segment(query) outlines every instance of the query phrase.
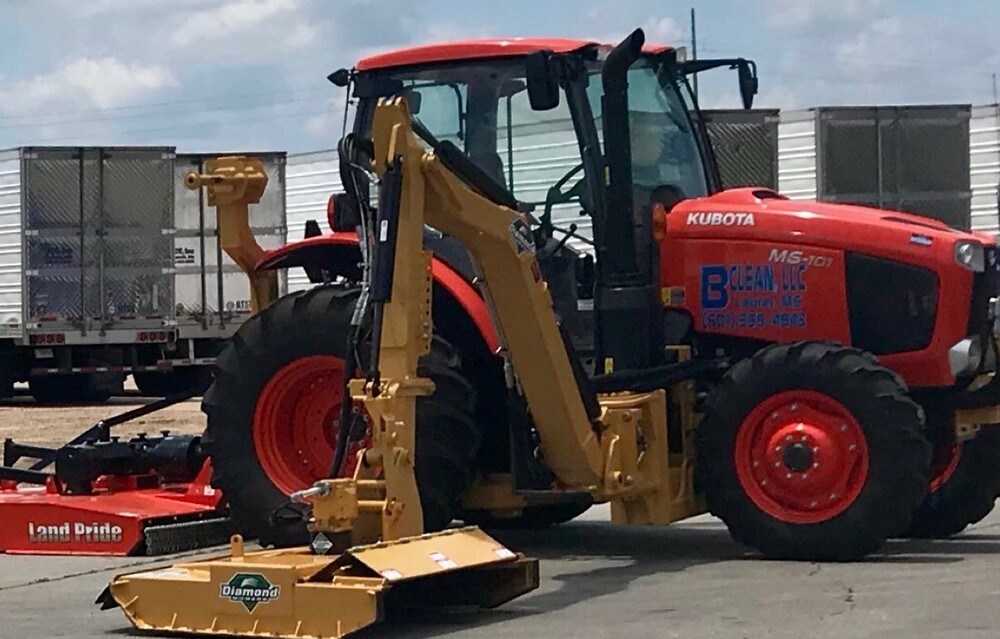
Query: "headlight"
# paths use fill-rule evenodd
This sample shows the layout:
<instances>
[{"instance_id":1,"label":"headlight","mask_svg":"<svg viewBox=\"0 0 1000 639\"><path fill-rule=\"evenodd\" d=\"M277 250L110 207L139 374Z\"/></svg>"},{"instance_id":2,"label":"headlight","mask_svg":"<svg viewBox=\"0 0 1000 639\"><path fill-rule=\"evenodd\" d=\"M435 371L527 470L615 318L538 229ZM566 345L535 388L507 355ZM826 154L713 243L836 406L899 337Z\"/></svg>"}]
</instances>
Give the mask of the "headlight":
<instances>
[{"instance_id":1,"label":"headlight","mask_svg":"<svg viewBox=\"0 0 1000 639\"><path fill-rule=\"evenodd\" d=\"M955 245L955 259L961 265L974 272L983 272L985 269L985 254L983 246L976 242L960 242Z\"/></svg>"}]
</instances>

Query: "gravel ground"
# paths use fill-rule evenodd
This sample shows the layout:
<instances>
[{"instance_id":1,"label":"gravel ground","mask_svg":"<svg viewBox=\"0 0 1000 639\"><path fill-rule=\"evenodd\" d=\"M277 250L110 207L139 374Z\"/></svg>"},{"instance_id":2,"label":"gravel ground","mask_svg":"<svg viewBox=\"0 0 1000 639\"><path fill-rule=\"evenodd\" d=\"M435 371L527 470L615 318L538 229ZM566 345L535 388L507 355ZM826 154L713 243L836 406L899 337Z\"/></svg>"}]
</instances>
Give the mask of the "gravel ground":
<instances>
[{"instance_id":1,"label":"gravel ground","mask_svg":"<svg viewBox=\"0 0 1000 639\"><path fill-rule=\"evenodd\" d=\"M0 439L10 438L23 443L57 446L71 439L80 432L103 419L142 405L152 400L140 397L134 387L128 384L125 396L112 398L107 404L58 407L40 407L26 394L0 402ZM114 433L126 438L142 432L156 434L163 430L189 434L198 434L204 429L205 419L200 409L200 398L195 398L114 428Z\"/></svg>"}]
</instances>

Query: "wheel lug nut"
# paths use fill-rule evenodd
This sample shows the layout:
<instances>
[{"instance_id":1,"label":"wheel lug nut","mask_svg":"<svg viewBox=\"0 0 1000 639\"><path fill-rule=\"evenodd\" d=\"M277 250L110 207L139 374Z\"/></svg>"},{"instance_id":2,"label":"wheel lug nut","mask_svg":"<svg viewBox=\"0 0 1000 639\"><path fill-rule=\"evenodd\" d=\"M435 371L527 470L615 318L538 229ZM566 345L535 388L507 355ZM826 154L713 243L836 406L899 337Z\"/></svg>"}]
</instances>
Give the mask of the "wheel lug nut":
<instances>
[{"instance_id":1,"label":"wheel lug nut","mask_svg":"<svg viewBox=\"0 0 1000 639\"><path fill-rule=\"evenodd\" d=\"M829 497L830 500L832 501L836 499L837 498L837 494L836 493L832 493Z\"/></svg>"},{"instance_id":2,"label":"wheel lug nut","mask_svg":"<svg viewBox=\"0 0 1000 639\"><path fill-rule=\"evenodd\" d=\"M753 465L754 468L759 467L760 463L759 461L755 460L754 460L752 465Z\"/></svg>"},{"instance_id":3,"label":"wheel lug nut","mask_svg":"<svg viewBox=\"0 0 1000 639\"><path fill-rule=\"evenodd\" d=\"M841 424L840 428L842 432L846 432L848 430L848 426L845 424Z\"/></svg>"},{"instance_id":4,"label":"wheel lug nut","mask_svg":"<svg viewBox=\"0 0 1000 639\"><path fill-rule=\"evenodd\" d=\"M791 442L793 438L792 437L791 435L786 435L785 440L786 441Z\"/></svg>"},{"instance_id":5,"label":"wheel lug nut","mask_svg":"<svg viewBox=\"0 0 1000 639\"><path fill-rule=\"evenodd\" d=\"M818 502L816 501L812 501L809 506L814 508L818 506Z\"/></svg>"},{"instance_id":6,"label":"wheel lug nut","mask_svg":"<svg viewBox=\"0 0 1000 639\"><path fill-rule=\"evenodd\" d=\"M799 424L796 426L796 430L798 431L802 431L804 430L804 426L803 424Z\"/></svg>"},{"instance_id":7,"label":"wheel lug nut","mask_svg":"<svg viewBox=\"0 0 1000 639\"><path fill-rule=\"evenodd\" d=\"M804 472L801 477L802 480L808 479L808 472Z\"/></svg>"},{"instance_id":8,"label":"wheel lug nut","mask_svg":"<svg viewBox=\"0 0 1000 639\"><path fill-rule=\"evenodd\" d=\"M812 452L814 453L818 453L820 452L820 448L817 446L816 446L812 448Z\"/></svg>"},{"instance_id":9,"label":"wheel lug nut","mask_svg":"<svg viewBox=\"0 0 1000 639\"><path fill-rule=\"evenodd\" d=\"M780 462L775 462L774 465L776 468L780 468L781 466L781 462L779 461Z\"/></svg>"},{"instance_id":10,"label":"wheel lug nut","mask_svg":"<svg viewBox=\"0 0 1000 639\"><path fill-rule=\"evenodd\" d=\"M819 464L818 462L814 462L812 466L814 469L818 469L819 468Z\"/></svg>"},{"instance_id":11,"label":"wheel lug nut","mask_svg":"<svg viewBox=\"0 0 1000 639\"><path fill-rule=\"evenodd\" d=\"M851 451L855 451L857 448L856 444L852 444L849 446L849 450Z\"/></svg>"},{"instance_id":12,"label":"wheel lug nut","mask_svg":"<svg viewBox=\"0 0 1000 639\"><path fill-rule=\"evenodd\" d=\"M792 474L790 473L786 473L786 479L790 479L792 478Z\"/></svg>"},{"instance_id":13,"label":"wheel lug nut","mask_svg":"<svg viewBox=\"0 0 1000 639\"><path fill-rule=\"evenodd\" d=\"M774 451L780 453L781 451L782 450L780 446L776 446L774 449Z\"/></svg>"},{"instance_id":14,"label":"wheel lug nut","mask_svg":"<svg viewBox=\"0 0 1000 639\"><path fill-rule=\"evenodd\" d=\"M797 411L799 407L798 404L793 404L790 406L790 410L793 411Z\"/></svg>"}]
</instances>

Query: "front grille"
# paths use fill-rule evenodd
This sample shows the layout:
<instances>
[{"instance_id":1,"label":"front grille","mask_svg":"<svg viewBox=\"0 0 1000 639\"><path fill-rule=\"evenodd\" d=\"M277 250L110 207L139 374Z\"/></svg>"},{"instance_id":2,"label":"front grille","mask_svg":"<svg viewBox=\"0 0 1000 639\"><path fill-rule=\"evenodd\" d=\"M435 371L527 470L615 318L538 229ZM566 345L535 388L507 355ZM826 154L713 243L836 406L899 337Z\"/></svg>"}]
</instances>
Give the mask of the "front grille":
<instances>
[{"instance_id":1,"label":"front grille","mask_svg":"<svg viewBox=\"0 0 1000 639\"><path fill-rule=\"evenodd\" d=\"M920 350L928 346L933 335L938 303L938 278L932 270L872 256L849 253L846 258L848 305L852 344L877 355Z\"/></svg>"}]
</instances>

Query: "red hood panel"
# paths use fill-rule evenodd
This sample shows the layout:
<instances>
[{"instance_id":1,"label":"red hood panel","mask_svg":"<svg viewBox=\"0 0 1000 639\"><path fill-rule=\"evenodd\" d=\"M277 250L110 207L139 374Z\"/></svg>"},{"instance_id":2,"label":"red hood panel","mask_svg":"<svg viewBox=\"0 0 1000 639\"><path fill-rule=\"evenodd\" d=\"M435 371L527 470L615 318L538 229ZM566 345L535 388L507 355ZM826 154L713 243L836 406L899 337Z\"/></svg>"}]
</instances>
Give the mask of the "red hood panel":
<instances>
[{"instance_id":1,"label":"red hood panel","mask_svg":"<svg viewBox=\"0 0 1000 639\"><path fill-rule=\"evenodd\" d=\"M904 259L908 256L920 256L919 261L926 259L930 253L952 260L954 243L963 239L989 243L989 236L955 230L939 221L910 214L851 205L790 200L767 189L746 188L724 191L708 197L685 200L676 205L668 216L668 238L750 239L856 251Z\"/></svg>"}]
</instances>

